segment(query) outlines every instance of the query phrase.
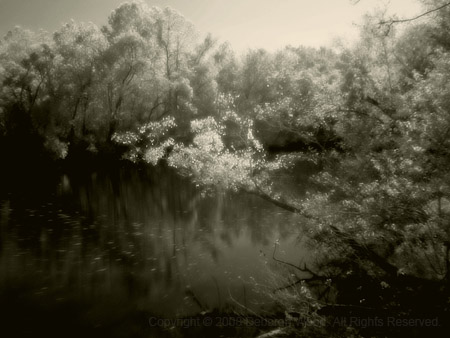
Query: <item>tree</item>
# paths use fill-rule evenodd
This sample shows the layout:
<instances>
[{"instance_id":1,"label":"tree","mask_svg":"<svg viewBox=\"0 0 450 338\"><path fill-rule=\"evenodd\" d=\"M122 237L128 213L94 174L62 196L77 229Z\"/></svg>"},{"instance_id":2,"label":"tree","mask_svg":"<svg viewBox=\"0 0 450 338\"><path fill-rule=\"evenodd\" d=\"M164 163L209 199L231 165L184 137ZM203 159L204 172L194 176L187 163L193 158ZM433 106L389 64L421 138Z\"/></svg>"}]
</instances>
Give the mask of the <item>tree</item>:
<instances>
[{"instance_id":1,"label":"tree","mask_svg":"<svg viewBox=\"0 0 450 338\"><path fill-rule=\"evenodd\" d=\"M193 92L190 82L193 65L190 63L195 53L197 34L192 24L177 12L169 8L161 9L148 7L142 2L135 2L124 4L114 11L109 20L110 26L109 36L112 42L111 59L118 67L123 69L119 78L111 78L110 87L119 84L131 85L134 81L138 86L131 91L137 94L134 99L145 96L139 91L144 91L149 104L141 109L146 111L144 120L156 120L170 115L176 117L178 124L185 122L195 110L192 104ZM114 107L122 106L123 95L116 94ZM126 89L122 87L115 89L119 93L123 93ZM113 55L122 58L121 65L118 64L119 59L114 59ZM202 58L199 51L197 57L199 63ZM130 52L124 52L124 48L128 48ZM110 132L114 133L115 127ZM134 41L133 47L130 42Z\"/></svg>"},{"instance_id":2,"label":"tree","mask_svg":"<svg viewBox=\"0 0 450 338\"><path fill-rule=\"evenodd\" d=\"M5 146L5 151L15 157L13 149L21 150L17 153L41 153L43 149L39 147L50 140L45 136L52 124L52 116L48 115L49 94L53 87L54 76L53 71L54 55L49 37L42 31L39 35L17 27L13 30L9 31L2 42L0 52L0 80L2 84L0 93L1 131L5 144L15 145L13 147ZM64 157L66 153L64 146L54 149L58 155Z\"/></svg>"},{"instance_id":3,"label":"tree","mask_svg":"<svg viewBox=\"0 0 450 338\"><path fill-rule=\"evenodd\" d=\"M377 22L369 20L363 32L361 43L339 55L323 52L325 62L321 64L318 52L312 59L310 67L302 50L278 55L275 65L269 55L259 52L242 69L244 99L237 103L234 95L221 95L218 117L193 121L190 126L195 136L191 145L175 144L167 162L191 177L199 184L249 192L257 195L280 207L303 216L302 227L316 258L307 266L287 265L299 274L286 288L302 285L309 288L324 313L338 304L350 316L363 307L381 315L393 312L416 317L424 308L444 316L448 303L450 266L447 155L448 123L448 55L444 50L421 56L411 72L405 71L405 57L413 59L407 48L413 29L399 38L382 34L377 29ZM257 120L272 124L282 132L292 129L309 147L293 150L285 148L275 157L261 141L264 136L257 134ZM286 181L305 161L316 165L317 173L309 178L309 190L305 193L296 188L292 176ZM323 144L319 136L323 127L335 142ZM266 90L259 84L275 86L275 90ZM229 136L241 142L228 142Z\"/></svg>"},{"instance_id":4,"label":"tree","mask_svg":"<svg viewBox=\"0 0 450 338\"><path fill-rule=\"evenodd\" d=\"M78 24L72 21L66 24L54 34L54 51L56 55L54 69L58 81L56 85L58 93L53 95L53 100L58 101L59 111L59 121L66 125L60 125L61 131L60 138L69 144L73 148L81 141L87 142L83 139L87 137L88 129L92 132L98 127L93 122L96 118L92 113L99 80L98 73L101 68L101 58L108 47L108 43L105 37L98 27L93 24Z\"/></svg>"}]
</instances>

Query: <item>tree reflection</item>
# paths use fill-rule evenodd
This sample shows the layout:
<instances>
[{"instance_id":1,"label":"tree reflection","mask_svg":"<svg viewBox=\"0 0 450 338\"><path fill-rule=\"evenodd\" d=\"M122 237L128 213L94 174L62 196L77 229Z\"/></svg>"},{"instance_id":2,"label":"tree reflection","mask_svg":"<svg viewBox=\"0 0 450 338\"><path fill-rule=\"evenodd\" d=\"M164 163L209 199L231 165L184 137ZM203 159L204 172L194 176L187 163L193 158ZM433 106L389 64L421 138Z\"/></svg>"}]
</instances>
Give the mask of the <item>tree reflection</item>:
<instances>
[{"instance_id":1,"label":"tree reflection","mask_svg":"<svg viewBox=\"0 0 450 338\"><path fill-rule=\"evenodd\" d=\"M18 196L12 191L1 202L1 224L0 265L2 289L18 280L29 280L28 291L38 294L56 294L60 297L98 302L110 297L152 312L170 314L195 312L200 310L196 301L185 293L198 294L197 299L216 299L208 304L217 308L223 300L218 294L227 295L230 290L236 294L242 294L243 279L255 276L263 277L260 252L270 250L275 239L288 240L296 236L290 230L298 219L288 214L283 214L263 201L247 196L219 192L205 197L188 181L165 168L141 169L122 168L92 172L68 173L60 176L60 181L47 187L41 198Z\"/></svg>"}]
</instances>

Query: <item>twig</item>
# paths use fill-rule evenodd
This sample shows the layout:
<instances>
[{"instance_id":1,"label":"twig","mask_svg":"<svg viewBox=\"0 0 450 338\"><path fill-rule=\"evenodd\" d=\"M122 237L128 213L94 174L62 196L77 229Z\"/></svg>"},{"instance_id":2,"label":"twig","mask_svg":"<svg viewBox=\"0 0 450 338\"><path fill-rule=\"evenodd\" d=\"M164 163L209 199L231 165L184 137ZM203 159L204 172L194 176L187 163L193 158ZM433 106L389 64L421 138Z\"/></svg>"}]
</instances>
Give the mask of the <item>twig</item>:
<instances>
[{"instance_id":1,"label":"twig","mask_svg":"<svg viewBox=\"0 0 450 338\"><path fill-rule=\"evenodd\" d=\"M274 248L273 254L272 258L277 262L281 263L294 268L302 272L306 272L311 274L312 276L319 277L319 276L308 268L307 268L305 263L303 268L302 268L291 263L280 260L275 257L276 250L277 246L277 243L275 243Z\"/></svg>"},{"instance_id":2,"label":"twig","mask_svg":"<svg viewBox=\"0 0 450 338\"><path fill-rule=\"evenodd\" d=\"M290 288L294 287L299 284L300 284L306 280L304 279L298 279L298 280L285 286L280 287L273 290L273 293L284 290Z\"/></svg>"},{"instance_id":3,"label":"twig","mask_svg":"<svg viewBox=\"0 0 450 338\"><path fill-rule=\"evenodd\" d=\"M294 287L303 282L307 283L318 282L318 281L322 282L328 278L324 276L313 276L315 277L305 278L301 278L285 286L280 287L273 290L273 293L287 289Z\"/></svg>"},{"instance_id":4,"label":"twig","mask_svg":"<svg viewBox=\"0 0 450 338\"><path fill-rule=\"evenodd\" d=\"M217 292L218 298L218 304L219 304L218 306L220 310L221 307L221 295L219 286L217 281L215 277L213 275L212 278L215 284Z\"/></svg>"}]
</instances>

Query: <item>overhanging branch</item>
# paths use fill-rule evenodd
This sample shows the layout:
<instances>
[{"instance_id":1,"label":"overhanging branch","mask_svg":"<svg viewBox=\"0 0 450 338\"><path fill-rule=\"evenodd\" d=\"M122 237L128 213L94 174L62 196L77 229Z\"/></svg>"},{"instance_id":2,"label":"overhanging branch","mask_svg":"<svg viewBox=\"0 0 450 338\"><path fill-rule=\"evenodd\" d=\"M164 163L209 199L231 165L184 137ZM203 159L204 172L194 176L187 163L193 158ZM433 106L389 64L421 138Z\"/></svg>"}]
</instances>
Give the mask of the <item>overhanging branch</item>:
<instances>
[{"instance_id":1,"label":"overhanging branch","mask_svg":"<svg viewBox=\"0 0 450 338\"><path fill-rule=\"evenodd\" d=\"M350 237L333 224L328 224L328 228L331 230L332 234L342 242L351 248L357 256L370 262L382 270L388 275L392 277L396 276L398 272L398 269L377 253L359 242L355 239ZM310 214L304 210L298 208L278 199L274 198L260 190L256 191L247 191L283 209L300 215L310 220L321 221L320 218Z\"/></svg>"},{"instance_id":2,"label":"overhanging branch","mask_svg":"<svg viewBox=\"0 0 450 338\"><path fill-rule=\"evenodd\" d=\"M396 23L401 23L410 22L418 19L440 10L446 7L450 6L450 2L436 8L432 9L414 17L406 19L394 19L386 21L380 21L379 24L382 25L390 25L390 26Z\"/></svg>"}]
</instances>

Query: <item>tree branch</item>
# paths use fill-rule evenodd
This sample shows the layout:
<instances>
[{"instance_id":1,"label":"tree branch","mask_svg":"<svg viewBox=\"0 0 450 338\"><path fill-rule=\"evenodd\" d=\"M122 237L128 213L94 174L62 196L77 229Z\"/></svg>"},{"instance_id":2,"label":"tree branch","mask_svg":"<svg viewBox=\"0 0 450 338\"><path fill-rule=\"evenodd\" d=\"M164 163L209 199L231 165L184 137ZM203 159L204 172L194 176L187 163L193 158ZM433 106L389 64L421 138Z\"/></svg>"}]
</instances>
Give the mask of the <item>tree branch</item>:
<instances>
[{"instance_id":1,"label":"tree branch","mask_svg":"<svg viewBox=\"0 0 450 338\"><path fill-rule=\"evenodd\" d=\"M385 21L380 21L379 24L382 25L386 25L392 26L393 24L400 23L410 22L418 19L425 16L437 11L438 11L446 7L450 6L450 2L436 8L430 10L414 17L406 19L401 19Z\"/></svg>"},{"instance_id":2,"label":"tree branch","mask_svg":"<svg viewBox=\"0 0 450 338\"><path fill-rule=\"evenodd\" d=\"M304 211L280 200L276 199L265 193L261 191L259 191L247 190L246 192L257 196L281 208L287 211L299 214L304 217L309 219L313 219L314 217L313 216L308 214Z\"/></svg>"}]
</instances>

